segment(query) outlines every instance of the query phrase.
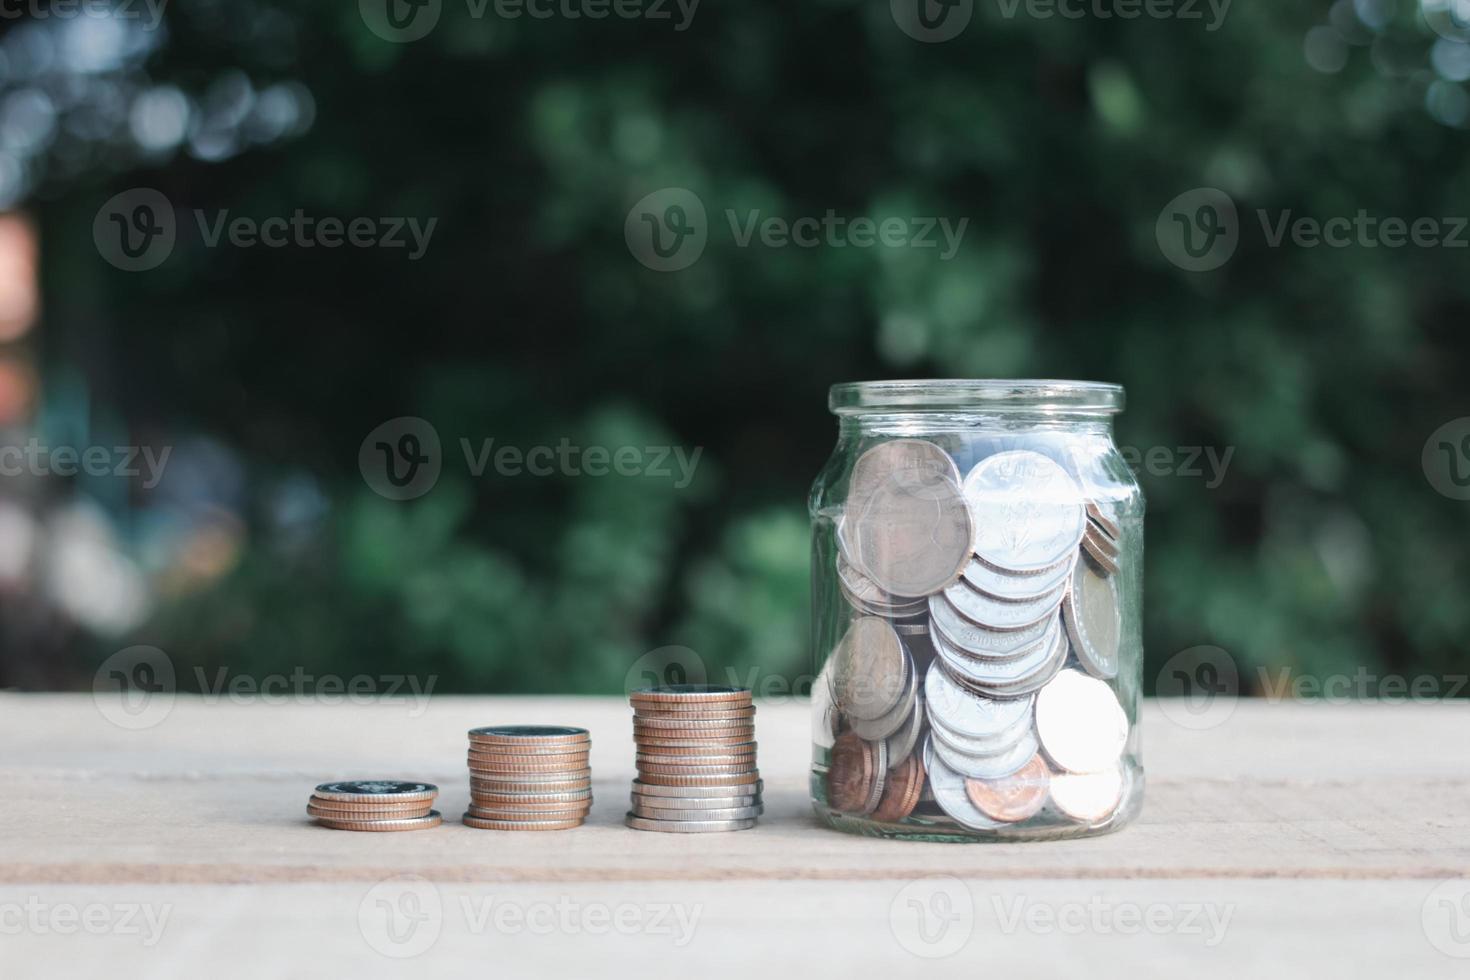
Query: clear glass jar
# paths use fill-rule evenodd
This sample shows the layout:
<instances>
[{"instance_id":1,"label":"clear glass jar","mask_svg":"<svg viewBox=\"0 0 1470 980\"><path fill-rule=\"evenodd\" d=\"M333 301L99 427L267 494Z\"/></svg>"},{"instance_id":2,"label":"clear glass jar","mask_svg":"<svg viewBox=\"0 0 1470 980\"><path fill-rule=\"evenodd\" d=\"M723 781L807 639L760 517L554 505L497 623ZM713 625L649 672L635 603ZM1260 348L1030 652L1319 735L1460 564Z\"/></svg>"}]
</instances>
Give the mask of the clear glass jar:
<instances>
[{"instance_id":1,"label":"clear glass jar","mask_svg":"<svg viewBox=\"0 0 1470 980\"><path fill-rule=\"evenodd\" d=\"M1101 834L1120 828L1139 811L1144 787L1137 725L1141 672L1142 493L1112 439L1112 419L1123 407L1123 390L1117 385L1069 381L947 380L839 384L830 391L829 407L839 418L838 443L811 492L814 668L812 802L819 817L836 829L884 837L930 840L1037 840Z\"/></svg>"}]
</instances>

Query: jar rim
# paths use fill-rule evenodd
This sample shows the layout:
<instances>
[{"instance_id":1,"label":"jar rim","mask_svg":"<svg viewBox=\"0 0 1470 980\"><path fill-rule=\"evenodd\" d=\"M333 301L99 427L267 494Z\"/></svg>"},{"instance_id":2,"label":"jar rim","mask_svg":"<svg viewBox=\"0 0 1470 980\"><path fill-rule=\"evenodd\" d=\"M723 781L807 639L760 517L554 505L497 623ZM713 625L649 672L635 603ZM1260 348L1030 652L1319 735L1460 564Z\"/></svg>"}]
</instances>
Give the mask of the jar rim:
<instances>
[{"instance_id":1,"label":"jar rim","mask_svg":"<svg viewBox=\"0 0 1470 980\"><path fill-rule=\"evenodd\" d=\"M976 408L999 411L1010 410L1109 415L1123 411L1125 396L1124 388L1116 383L1050 379L917 379L838 383L829 388L828 409L839 416L875 412L953 411L957 409Z\"/></svg>"}]
</instances>

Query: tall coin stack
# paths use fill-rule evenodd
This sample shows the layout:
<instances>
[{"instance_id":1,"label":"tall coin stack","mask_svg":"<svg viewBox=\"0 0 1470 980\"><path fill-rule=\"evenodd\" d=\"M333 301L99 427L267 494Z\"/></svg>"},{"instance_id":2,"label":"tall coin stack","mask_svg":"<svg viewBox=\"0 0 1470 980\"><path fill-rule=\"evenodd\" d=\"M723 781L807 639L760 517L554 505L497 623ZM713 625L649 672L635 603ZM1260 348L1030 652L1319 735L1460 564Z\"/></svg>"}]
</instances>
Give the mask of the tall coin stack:
<instances>
[{"instance_id":1,"label":"tall coin stack","mask_svg":"<svg viewBox=\"0 0 1470 980\"><path fill-rule=\"evenodd\" d=\"M819 744L829 745L828 803L835 811L890 822L923 815L919 803L931 799L943 816L971 830L994 831L1038 817L1049 823L1100 824L1114 815L1131 774L1122 761L1131 729L1114 687L1120 669L1121 607L1119 589L1122 526L1096 501L1089 500L1068 470L1042 452L1022 448L980 458L962 479L952 455L926 439L898 439L875 446L856 461L838 537L837 582L854 616L821 673Z\"/></svg>"},{"instance_id":2,"label":"tall coin stack","mask_svg":"<svg viewBox=\"0 0 1470 980\"><path fill-rule=\"evenodd\" d=\"M750 829L763 810L754 736L754 707L749 689L700 685L674 685L631 692L638 777L633 781L628 826L640 830L681 833L717 832Z\"/></svg>"},{"instance_id":3,"label":"tall coin stack","mask_svg":"<svg viewBox=\"0 0 1470 980\"><path fill-rule=\"evenodd\" d=\"M392 780L326 782L317 786L307 804L307 812L317 824L330 829L363 832L394 832L419 830L440 826L440 813L431 808L439 790L431 783Z\"/></svg>"},{"instance_id":4,"label":"tall coin stack","mask_svg":"<svg viewBox=\"0 0 1470 980\"><path fill-rule=\"evenodd\" d=\"M526 725L481 727L469 731L470 806L462 819L465 825L479 829L522 831L544 831L568 829L582 825L592 804L589 758L590 735L586 728Z\"/></svg>"}]
</instances>

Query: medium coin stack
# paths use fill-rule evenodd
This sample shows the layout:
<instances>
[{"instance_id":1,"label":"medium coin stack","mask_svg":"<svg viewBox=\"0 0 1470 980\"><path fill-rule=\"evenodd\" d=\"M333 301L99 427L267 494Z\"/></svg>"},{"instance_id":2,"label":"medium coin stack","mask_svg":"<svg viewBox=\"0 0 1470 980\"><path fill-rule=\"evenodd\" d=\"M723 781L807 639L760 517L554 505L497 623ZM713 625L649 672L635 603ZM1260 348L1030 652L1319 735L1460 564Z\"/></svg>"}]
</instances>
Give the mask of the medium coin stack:
<instances>
[{"instance_id":1,"label":"medium coin stack","mask_svg":"<svg viewBox=\"0 0 1470 980\"><path fill-rule=\"evenodd\" d=\"M749 689L698 685L674 685L631 692L638 776L633 782L627 826L641 830L680 833L718 832L750 829L763 810L754 736L754 707Z\"/></svg>"},{"instance_id":2,"label":"medium coin stack","mask_svg":"<svg viewBox=\"0 0 1470 980\"><path fill-rule=\"evenodd\" d=\"M420 782L389 780L331 782L318 785L307 804L307 812L317 824L331 829L364 832L394 832L420 830L439 826L442 821L440 813L431 808L439 790L434 785Z\"/></svg>"},{"instance_id":3,"label":"medium coin stack","mask_svg":"<svg viewBox=\"0 0 1470 980\"><path fill-rule=\"evenodd\" d=\"M568 829L582 825L592 805L589 731L574 727L515 725L477 728L469 731L470 806L462 819L465 825L479 829L522 831L544 831Z\"/></svg>"},{"instance_id":4,"label":"medium coin stack","mask_svg":"<svg viewBox=\"0 0 1470 980\"><path fill-rule=\"evenodd\" d=\"M889 821L902 820L929 798L946 817L971 829L994 830L1038 816L1092 824L1109 819L1122 799L1126 774L1120 761L1130 732L1126 716L1109 682L1119 674L1122 610L1115 576L1120 568L1122 528L1099 502L1087 500L1073 475L1048 455L1027 449L998 452L980 460L962 480L951 454L928 440L898 439L870 448L855 465L838 534L837 582L855 616L818 678L830 687L816 696L825 719L818 744L831 743L827 802L838 811Z\"/></svg>"}]
</instances>

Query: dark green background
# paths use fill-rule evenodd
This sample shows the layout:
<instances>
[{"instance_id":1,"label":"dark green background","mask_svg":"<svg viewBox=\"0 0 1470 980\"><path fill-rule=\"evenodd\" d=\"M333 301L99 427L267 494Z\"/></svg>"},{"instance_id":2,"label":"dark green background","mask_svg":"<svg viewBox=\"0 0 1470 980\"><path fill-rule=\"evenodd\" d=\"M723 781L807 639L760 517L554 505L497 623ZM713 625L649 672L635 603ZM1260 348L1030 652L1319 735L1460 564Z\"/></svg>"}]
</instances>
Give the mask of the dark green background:
<instances>
[{"instance_id":1,"label":"dark green background","mask_svg":"<svg viewBox=\"0 0 1470 980\"><path fill-rule=\"evenodd\" d=\"M183 668L438 675L438 690L609 692L641 653L669 643L695 648L712 669L807 671L807 488L835 442L825 391L835 381L896 377L1082 377L1126 385L1120 445L1234 449L1224 481L1147 473L1146 678L1178 650L1207 643L1229 650L1254 688L1256 666L1442 674L1462 671L1470 617L1466 503L1436 493L1419 461L1431 431L1470 412L1467 249L1268 246L1255 214L1430 216L1470 215L1466 134L1426 109L1434 36L1405 2L1376 30L1353 18L1351 4L1236 2L1218 32L1198 21L1005 18L986 0L958 39L920 44L896 28L886 1L704 2L686 32L666 22L474 19L454 0L425 40L391 45L369 33L354 2L178 3L167 11L168 39L142 69L196 96L236 69L258 86L295 78L313 94L316 120L305 134L208 164L182 150L158 161L105 152L77 172L47 175L22 207L39 225L45 312L30 339L46 401L68 381L85 385L90 408L159 443L209 437L239 464L238 552L218 575L149 566L158 604L147 624L125 636L99 636L39 608L42 596L11 597L0 683L28 687L87 685L100 658L132 642L158 644ZM439 218L427 256L409 263L400 251L179 247L161 269L130 275L104 263L91 242L92 217L109 196L135 186L158 187L181 209ZM527 447L542 443L703 446L697 480L684 491L650 478L471 478L457 462L459 436ZM931 250L737 248L722 229L724 208L786 216L900 214L971 219L960 254L946 263ZM668 185L695 190L717 223L702 259L682 273L646 271L624 246L623 220L638 197ZM446 442L446 470L433 492L408 504L378 498L357 472L358 445L377 424L401 414L428 418ZM1168 263L1154 238L1159 211L1178 194L1203 185L1224 189L1241 209L1240 248L1220 270L1189 274ZM134 489L105 501L123 541L141 549L150 521L193 521L174 498ZM1351 42L1341 72L1316 71L1303 55L1307 31L1331 23ZM321 507L290 523L271 515L283 486L319 493ZM53 480L47 492L61 499L89 488Z\"/></svg>"}]
</instances>

